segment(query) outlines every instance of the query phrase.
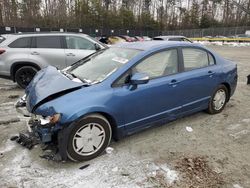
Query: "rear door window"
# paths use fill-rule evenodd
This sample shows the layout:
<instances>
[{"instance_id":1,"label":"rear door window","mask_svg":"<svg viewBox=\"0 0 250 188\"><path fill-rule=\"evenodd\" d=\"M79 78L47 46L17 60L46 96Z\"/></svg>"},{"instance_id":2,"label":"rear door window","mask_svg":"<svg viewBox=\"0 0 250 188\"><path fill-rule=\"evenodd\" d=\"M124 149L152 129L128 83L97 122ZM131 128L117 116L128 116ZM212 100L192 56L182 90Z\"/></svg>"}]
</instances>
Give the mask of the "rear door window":
<instances>
[{"instance_id":1,"label":"rear door window","mask_svg":"<svg viewBox=\"0 0 250 188\"><path fill-rule=\"evenodd\" d=\"M59 36L38 36L40 37L35 37L36 43L36 48L62 48L61 41L61 37Z\"/></svg>"},{"instance_id":2,"label":"rear door window","mask_svg":"<svg viewBox=\"0 0 250 188\"><path fill-rule=\"evenodd\" d=\"M184 70L187 71L191 70L208 66L214 64L214 58L207 52L203 50L194 48L183 48L182 50L183 54L184 66Z\"/></svg>"},{"instance_id":3,"label":"rear door window","mask_svg":"<svg viewBox=\"0 0 250 188\"><path fill-rule=\"evenodd\" d=\"M31 41L31 37L22 37L24 38L20 38L14 41L10 44L9 45L10 48L30 48Z\"/></svg>"}]
</instances>

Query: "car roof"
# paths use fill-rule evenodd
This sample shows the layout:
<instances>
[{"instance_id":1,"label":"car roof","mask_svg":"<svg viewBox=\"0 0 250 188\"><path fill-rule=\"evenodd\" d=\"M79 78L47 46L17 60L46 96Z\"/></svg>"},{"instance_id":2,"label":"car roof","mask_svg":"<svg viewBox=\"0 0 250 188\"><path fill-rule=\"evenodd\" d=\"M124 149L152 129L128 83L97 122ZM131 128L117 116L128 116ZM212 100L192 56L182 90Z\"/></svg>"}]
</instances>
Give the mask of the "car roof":
<instances>
[{"instance_id":1,"label":"car roof","mask_svg":"<svg viewBox=\"0 0 250 188\"><path fill-rule=\"evenodd\" d=\"M161 38L167 40L165 39L174 38L187 38L185 36L175 35L169 35L165 36L157 36L153 38Z\"/></svg>"},{"instance_id":2,"label":"car roof","mask_svg":"<svg viewBox=\"0 0 250 188\"><path fill-rule=\"evenodd\" d=\"M71 35L73 34L74 35L79 35L88 36L88 35L83 33L69 32L56 32L50 31L52 32L27 32L19 33L7 34L10 36L27 36L31 35L29 36L44 35L69 35L67 34Z\"/></svg>"},{"instance_id":3,"label":"car roof","mask_svg":"<svg viewBox=\"0 0 250 188\"><path fill-rule=\"evenodd\" d=\"M163 47L168 47L185 46L193 46L200 47L201 45L188 42L172 41L166 41L162 40L164 41L148 41L138 42L128 43L130 42L119 43L115 45L112 46L117 47L133 49L144 50L149 50L154 48Z\"/></svg>"}]
</instances>

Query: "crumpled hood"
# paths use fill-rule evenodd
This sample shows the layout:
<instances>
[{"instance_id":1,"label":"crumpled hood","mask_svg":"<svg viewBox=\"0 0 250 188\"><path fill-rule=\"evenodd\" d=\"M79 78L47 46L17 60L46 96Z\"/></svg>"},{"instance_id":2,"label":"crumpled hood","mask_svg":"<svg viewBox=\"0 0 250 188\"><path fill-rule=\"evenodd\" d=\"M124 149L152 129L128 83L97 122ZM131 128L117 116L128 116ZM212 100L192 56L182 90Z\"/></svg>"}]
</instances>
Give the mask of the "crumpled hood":
<instances>
[{"instance_id":1,"label":"crumpled hood","mask_svg":"<svg viewBox=\"0 0 250 188\"><path fill-rule=\"evenodd\" d=\"M82 87L86 83L81 83L73 81L68 78L58 71L55 67L49 66L45 68L38 72L26 89L25 91L26 95L26 106L28 111L31 112L34 110L34 107L38 106L44 102L44 101L48 101L54 99L52 98L56 98L56 95L60 96L60 93L75 90Z\"/></svg>"}]
</instances>

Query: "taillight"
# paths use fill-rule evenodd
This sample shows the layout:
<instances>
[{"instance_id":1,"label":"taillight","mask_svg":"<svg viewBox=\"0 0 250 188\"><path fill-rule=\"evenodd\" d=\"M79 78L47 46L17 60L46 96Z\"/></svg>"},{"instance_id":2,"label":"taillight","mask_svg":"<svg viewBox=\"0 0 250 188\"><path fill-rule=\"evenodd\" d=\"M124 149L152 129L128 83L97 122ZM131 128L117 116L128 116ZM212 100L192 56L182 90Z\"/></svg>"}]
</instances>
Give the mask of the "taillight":
<instances>
[{"instance_id":1,"label":"taillight","mask_svg":"<svg viewBox=\"0 0 250 188\"><path fill-rule=\"evenodd\" d=\"M0 48L0 55L4 53L5 51L6 53L6 50L2 48Z\"/></svg>"}]
</instances>

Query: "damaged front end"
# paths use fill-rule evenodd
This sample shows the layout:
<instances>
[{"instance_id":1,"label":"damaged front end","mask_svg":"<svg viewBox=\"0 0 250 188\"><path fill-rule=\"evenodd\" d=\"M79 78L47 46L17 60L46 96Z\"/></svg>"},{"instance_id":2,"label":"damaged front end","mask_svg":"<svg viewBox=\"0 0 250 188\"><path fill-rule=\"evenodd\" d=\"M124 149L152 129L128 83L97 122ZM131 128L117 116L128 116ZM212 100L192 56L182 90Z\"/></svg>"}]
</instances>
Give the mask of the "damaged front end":
<instances>
[{"instance_id":1,"label":"damaged front end","mask_svg":"<svg viewBox=\"0 0 250 188\"><path fill-rule=\"evenodd\" d=\"M37 144L43 144L45 147L50 146L57 149L54 151L59 154L63 160L67 159L66 147L67 147L68 136L69 126L72 122L67 119L70 113L63 103L62 103L64 96L70 96L70 94L82 88L86 88L90 86L90 83L81 81L69 73L57 70L55 67L48 66L48 67L38 72L31 82L27 87L25 91L25 95L21 98L17 102L15 106L17 111L27 118L27 126L28 130L24 133L20 133L16 141L22 145L30 149Z\"/></svg>"},{"instance_id":2,"label":"damaged front end","mask_svg":"<svg viewBox=\"0 0 250 188\"><path fill-rule=\"evenodd\" d=\"M61 129L61 126L57 126L58 121L59 121L61 116L60 114L56 114L52 116L44 117L30 113L27 109L26 106L26 95L25 95L17 101L15 105L15 107L18 113L22 114L23 116L27 118L26 126L27 124L27 130L23 132L20 132L18 136L14 138L12 138L12 140L16 140L17 143L29 149L32 149L35 145L39 144L43 145L43 148L49 149L53 152L50 157L44 157L47 159L55 159L54 155L55 156L58 155L56 158L58 160L67 159L60 154L57 139L59 130ZM59 158L57 157L60 156Z\"/></svg>"}]
</instances>

